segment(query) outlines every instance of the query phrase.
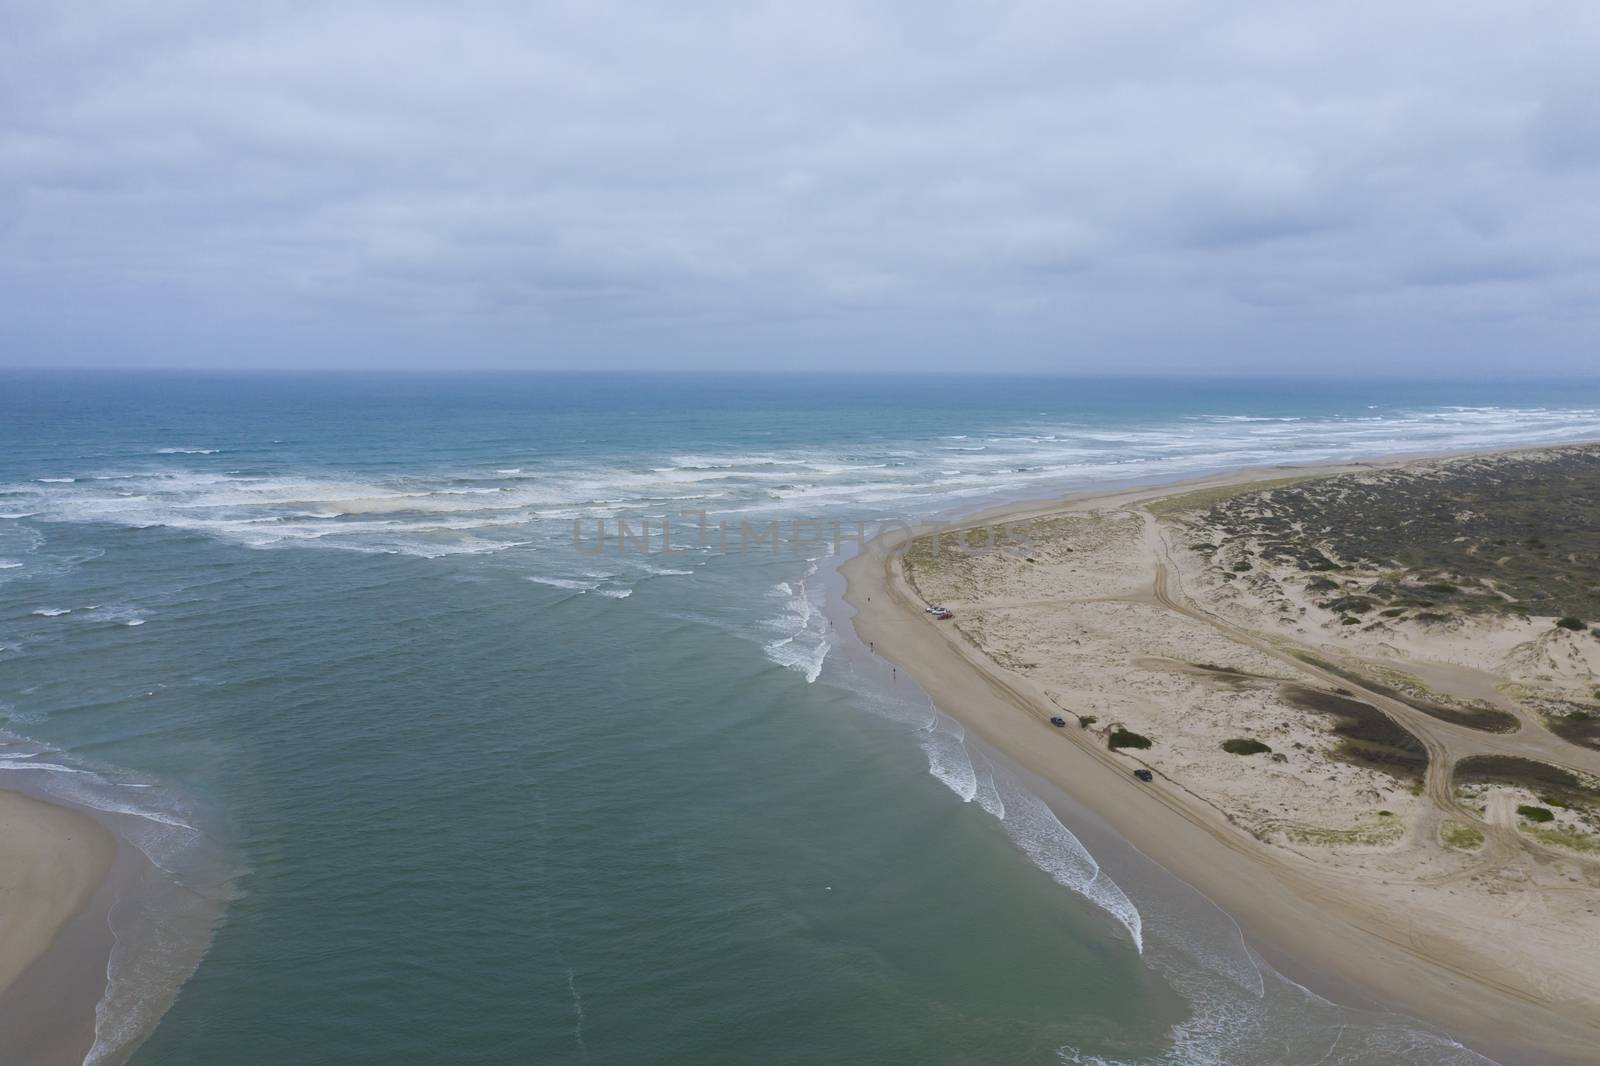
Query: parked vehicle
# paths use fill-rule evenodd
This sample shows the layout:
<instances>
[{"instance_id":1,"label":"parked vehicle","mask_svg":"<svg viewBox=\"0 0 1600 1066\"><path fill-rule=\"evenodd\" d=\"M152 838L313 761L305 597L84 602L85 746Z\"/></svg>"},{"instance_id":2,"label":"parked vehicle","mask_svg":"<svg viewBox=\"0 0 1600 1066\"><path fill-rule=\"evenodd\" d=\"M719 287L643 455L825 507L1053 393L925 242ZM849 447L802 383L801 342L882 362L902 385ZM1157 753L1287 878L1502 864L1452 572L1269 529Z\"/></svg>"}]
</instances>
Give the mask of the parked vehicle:
<instances>
[{"instance_id":1,"label":"parked vehicle","mask_svg":"<svg viewBox=\"0 0 1600 1066\"><path fill-rule=\"evenodd\" d=\"M1050 722L1053 726L1060 727L1064 727L1066 723L1065 719L1060 716L1053 716L1050 718Z\"/></svg>"},{"instance_id":2,"label":"parked vehicle","mask_svg":"<svg viewBox=\"0 0 1600 1066\"><path fill-rule=\"evenodd\" d=\"M1153 781L1153 774L1150 770L1141 768L1134 771L1134 776L1139 780L1147 783Z\"/></svg>"}]
</instances>

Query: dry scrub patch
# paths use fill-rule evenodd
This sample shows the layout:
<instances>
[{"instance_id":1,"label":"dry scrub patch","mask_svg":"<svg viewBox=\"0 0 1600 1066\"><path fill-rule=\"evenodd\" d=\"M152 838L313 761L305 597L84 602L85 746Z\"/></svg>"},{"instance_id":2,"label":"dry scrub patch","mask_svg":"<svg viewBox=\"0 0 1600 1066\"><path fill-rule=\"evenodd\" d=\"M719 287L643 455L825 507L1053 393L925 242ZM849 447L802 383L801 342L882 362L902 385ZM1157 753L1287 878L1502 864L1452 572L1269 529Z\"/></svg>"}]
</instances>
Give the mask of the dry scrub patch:
<instances>
[{"instance_id":1,"label":"dry scrub patch","mask_svg":"<svg viewBox=\"0 0 1600 1066\"><path fill-rule=\"evenodd\" d=\"M1600 621L1600 446L1577 446L1514 454L1442 460L1179 495L1149 506L1168 530L1186 593L1207 609L1258 632L1329 645L1362 658L1452 664L1494 674L1506 684L1506 693L1566 741L1600 749L1600 628L1588 623ZM1402 668L1375 669L1359 681L1442 721L1491 732L1514 732L1519 722L1503 698L1470 698L1423 684Z\"/></svg>"}]
</instances>

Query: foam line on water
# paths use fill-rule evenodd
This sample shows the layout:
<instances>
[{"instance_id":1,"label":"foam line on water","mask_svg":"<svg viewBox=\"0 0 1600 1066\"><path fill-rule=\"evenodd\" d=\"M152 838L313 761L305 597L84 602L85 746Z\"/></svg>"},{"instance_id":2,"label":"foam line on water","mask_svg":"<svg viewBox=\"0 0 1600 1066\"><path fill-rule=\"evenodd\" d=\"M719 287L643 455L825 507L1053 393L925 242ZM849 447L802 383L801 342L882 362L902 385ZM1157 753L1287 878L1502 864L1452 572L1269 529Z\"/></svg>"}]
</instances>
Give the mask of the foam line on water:
<instances>
[{"instance_id":1,"label":"foam line on water","mask_svg":"<svg viewBox=\"0 0 1600 1066\"><path fill-rule=\"evenodd\" d=\"M1083 896L1109 914L1124 927L1131 937L1137 950L1144 952L1143 921L1141 913L1119 885L1104 872L1089 851L1045 803L1008 773L1001 773L995 783L1005 813L1000 820L1013 842L1037 865L1059 884Z\"/></svg>"},{"instance_id":2,"label":"foam line on water","mask_svg":"<svg viewBox=\"0 0 1600 1066\"><path fill-rule=\"evenodd\" d=\"M929 772L965 802L972 802L978 796L978 779L976 770L964 744L965 732L958 722L935 710L929 724L923 731L922 747L928 758Z\"/></svg>"},{"instance_id":3,"label":"foam line on water","mask_svg":"<svg viewBox=\"0 0 1600 1066\"><path fill-rule=\"evenodd\" d=\"M527 580L534 583L571 591L586 592L596 589L601 585L599 581L552 577L537 575L528 575Z\"/></svg>"},{"instance_id":4,"label":"foam line on water","mask_svg":"<svg viewBox=\"0 0 1600 1066\"><path fill-rule=\"evenodd\" d=\"M598 456L588 460L550 461L529 474L524 456L485 459L479 467L422 469L378 475L359 471L218 471L200 463L218 450L201 446L168 448L156 463L147 450L114 467L46 471L50 476L0 486L6 515L143 528L169 527L263 548L331 548L432 558L506 550L507 543L561 537L572 520L703 509L710 516L825 514L892 507L907 517L971 497L1008 497L1130 478L1174 478L1231 467L1566 441L1600 436L1600 410L1579 406L1565 408L1457 406L1362 409L1342 414L1214 413L1109 428L1041 417L941 437L910 430L900 439L833 449L800 446L760 453Z\"/></svg>"}]
</instances>

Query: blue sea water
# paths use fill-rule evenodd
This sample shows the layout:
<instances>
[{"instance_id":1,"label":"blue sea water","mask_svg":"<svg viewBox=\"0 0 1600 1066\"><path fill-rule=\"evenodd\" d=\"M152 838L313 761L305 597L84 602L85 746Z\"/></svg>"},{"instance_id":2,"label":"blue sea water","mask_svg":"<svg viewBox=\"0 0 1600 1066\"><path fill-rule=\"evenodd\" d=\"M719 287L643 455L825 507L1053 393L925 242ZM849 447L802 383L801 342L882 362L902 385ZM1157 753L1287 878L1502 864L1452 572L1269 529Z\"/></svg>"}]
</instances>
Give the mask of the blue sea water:
<instances>
[{"instance_id":1,"label":"blue sea water","mask_svg":"<svg viewBox=\"0 0 1600 1066\"><path fill-rule=\"evenodd\" d=\"M117 937L91 1061L149 1064L728 1062L1466 1063L1486 1061L1416 1024L1323 1002L1251 957L1228 917L1031 786L853 640L833 569L832 529L955 513L992 501L1256 464L1600 438L1600 384L1578 382L1376 383L967 377L570 375L462 376L9 372L0 375L0 782L93 808L148 857L146 877L112 916Z\"/></svg>"}]
</instances>

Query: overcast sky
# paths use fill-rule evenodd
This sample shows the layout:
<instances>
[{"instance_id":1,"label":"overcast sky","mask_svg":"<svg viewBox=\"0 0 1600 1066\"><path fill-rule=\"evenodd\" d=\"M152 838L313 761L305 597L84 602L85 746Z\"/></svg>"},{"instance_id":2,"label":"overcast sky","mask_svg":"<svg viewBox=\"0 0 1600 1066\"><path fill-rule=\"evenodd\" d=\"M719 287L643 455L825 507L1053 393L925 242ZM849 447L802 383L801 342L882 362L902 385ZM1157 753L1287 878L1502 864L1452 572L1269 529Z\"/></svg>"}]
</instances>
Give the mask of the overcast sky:
<instances>
[{"instance_id":1,"label":"overcast sky","mask_svg":"<svg viewBox=\"0 0 1600 1066\"><path fill-rule=\"evenodd\" d=\"M1183 3L1158 0L1016 3L508 3L250 4L7 0L0 14L0 365L781 368L1443 372L1595 372L1600 366L1600 3Z\"/></svg>"}]
</instances>

